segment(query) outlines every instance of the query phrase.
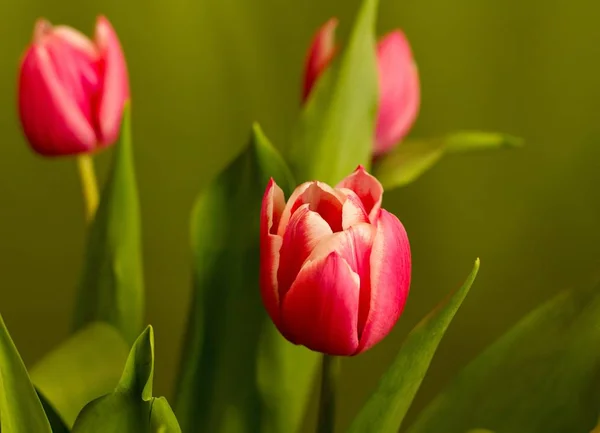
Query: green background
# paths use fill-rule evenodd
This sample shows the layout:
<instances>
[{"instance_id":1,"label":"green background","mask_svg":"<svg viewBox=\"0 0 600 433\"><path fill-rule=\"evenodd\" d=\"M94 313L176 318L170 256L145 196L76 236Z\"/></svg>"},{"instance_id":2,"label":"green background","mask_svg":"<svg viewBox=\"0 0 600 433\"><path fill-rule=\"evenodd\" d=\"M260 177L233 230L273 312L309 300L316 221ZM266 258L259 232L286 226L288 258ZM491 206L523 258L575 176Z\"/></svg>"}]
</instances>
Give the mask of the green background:
<instances>
[{"instance_id":1,"label":"green background","mask_svg":"<svg viewBox=\"0 0 600 433\"><path fill-rule=\"evenodd\" d=\"M467 275L477 255L483 261L480 275L441 346L415 405L421 408L459 368L528 311L561 289L586 282L600 265L599 131L600 109L600 33L598 29L600 6L596 0L508 0L501 2L474 0L381 0L379 33L402 26L412 43L422 78L422 109L412 137L437 136L456 129L496 130L525 137L527 146L518 150L450 156L408 188L386 193L383 204L404 222L411 240L414 266L413 283L405 314L391 335L371 352L345 361L340 423L347 424L390 361L408 330ZM148 308L147 321L155 326L157 354L156 394L171 394L190 292L189 214L197 191L232 159L245 142L252 121L258 120L275 144L281 148L298 112L301 74L305 51L314 30L330 16L338 15L344 35L357 8L358 0L128 0L0 0L0 269L1 273L0 310L27 364L32 364L67 335L84 240L83 210L75 164L71 159L45 160L30 152L21 134L16 115L16 81L19 58L29 40L35 18L41 16L91 32L96 14L105 13L119 32L129 62L133 97L134 140L142 208ZM99 173L103 179L109 159L107 152L99 157Z\"/></svg>"}]
</instances>

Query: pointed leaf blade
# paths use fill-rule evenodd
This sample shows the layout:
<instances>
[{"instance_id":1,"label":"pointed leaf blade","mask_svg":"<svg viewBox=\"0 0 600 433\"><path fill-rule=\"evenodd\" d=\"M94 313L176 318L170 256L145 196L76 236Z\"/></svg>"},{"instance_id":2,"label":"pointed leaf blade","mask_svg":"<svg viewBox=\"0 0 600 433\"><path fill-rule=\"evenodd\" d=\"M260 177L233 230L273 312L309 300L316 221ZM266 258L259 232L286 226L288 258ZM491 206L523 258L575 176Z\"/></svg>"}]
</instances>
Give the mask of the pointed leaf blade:
<instances>
[{"instance_id":1,"label":"pointed leaf blade","mask_svg":"<svg viewBox=\"0 0 600 433\"><path fill-rule=\"evenodd\" d=\"M370 165L378 100L378 83L375 47L375 23L378 4L378 0L364 0L355 22L348 42L339 60L334 62L323 74L317 82L301 114L291 145L289 160L292 164L298 181L318 180L334 185L349 174L360 164L368 168Z\"/></svg>"},{"instance_id":2,"label":"pointed leaf blade","mask_svg":"<svg viewBox=\"0 0 600 433\"><path fill-rule=\"evenodd\" d=\"M446 330L470 289L477 275L479 268L478 258L472 271L461 288L429 314L411 331L391 366L381 379L377 388L353 422L349 430L350 433L396 433L400 426L423 380L439 344Z\"/></svg>"},{"instance_id":3,"label":"pointed leaf blade","mask_svg":"<svg viewBox=\"0 0 600 433\"><path fill-rule=\"evenodd\" d=\"M166 433L180 433L181 431L173 413L168 413L170 408L166 400L152 397L152 386L154 370L154 335L152 326L148 326L136 340L130 352L118 385L114 391L89 403L78 416L73 428L73 433L141 433L162 431ZM156 401L160 401L156 409L156 415L153 415ZM157 420L160 425L156 425Z\"/></svg>"},{"instance_id":4,"label":"pointed leaf blade","mask_svg":"<svg viewBox=\"0 0 600 433\"><path fill-rule=\"evenodd\" d=\"M386 190L404 186L413 182L430 169L447 153L459 153L471 151L488 150L520 147L523 142L520 138L505 134L480 131L460 131L439 138L410 140L401 143L391 152L379 158L374 165L374 173Z\"/></svg>"},{"instance_id":5,"label":"pointed leaf blade","mask_svg":"<svg viewBox=\"0 0 600 433\"><path fill-rule=\"evenodd\" d=\"M269 394L257 384L257 358L263 360L270 357L271 353L260 354L263 331L269 320L262 304L258 285L259 253L259 222L261 202L268 180L272 175L281 187L289 191L295 185L284 162L256 124L249 145L199 196L192 219L192 241L194 253L195 298L190 316L179 380L175 410L184 431L254 432L269 424L273 415L267 408L274 405ZM299 386L298 393L311 386L310 382ZM290 344L281 339L276 344ZM306 401L298 402L304 407Z\"/></svg>"},{"instance_id":6,"label":"pointed leaf blade","mask_svg":"<svg viewBox=\"0 0 600 433\"><path fill-rule=\"evenodd\" d=\"M0 428L3 433L53 433L43 407L31 382L25 366L12 340L3 320L0 315Z\"/></svg>"},{"instance_id":7,"label":"pointed leaf blade","mask_svg":"<svg viewBox=\"0 0 600 433\"><path fill-rule=\"evenodd\" d=\"M597 381L600 374L600 352L594 348L600 347L600 328L597 321L600 316L600 285L589 290L574 290L562 293L529 314L467 366L431 403L420 415L408 431L412 433L423 433L442 429L448 433L460 433L473 427L483 427L498 432L556 433L570 431L591 431L597 423L600 392Z\"/></svg>"},{"instance_id":8,"label":"pointed leaf blade","mask_svg":"<svg viewBox=\"0 0 600 433\"><path fill-rule=\"evenodd\" d=\"M79 286L73 327L77 330L94 321L104 321L116 327L130 344L138 335L142 327L144 311L144 297L139 203L132 151L130 114L129 103L124 111L120 141L116 147L110 175L101 196L99 207L89 230L84 266Z\"/></svg>"}]
</instances>

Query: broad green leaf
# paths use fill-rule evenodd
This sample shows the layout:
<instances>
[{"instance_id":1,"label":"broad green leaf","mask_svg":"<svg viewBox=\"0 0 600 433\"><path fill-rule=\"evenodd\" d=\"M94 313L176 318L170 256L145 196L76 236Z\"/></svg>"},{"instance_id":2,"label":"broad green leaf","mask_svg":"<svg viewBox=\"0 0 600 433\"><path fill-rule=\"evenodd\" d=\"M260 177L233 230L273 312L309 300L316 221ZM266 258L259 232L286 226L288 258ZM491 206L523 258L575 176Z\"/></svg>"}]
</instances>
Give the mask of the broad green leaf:
<instances>
[{"instance_id":1,"label":"broad green leaf","mask_svg":"<svg viewBox=\"0 0 600 433\"><path fill-rule=\"evenodd\" d=\"M375 121L378 101L378 85L375 46L375 23L378 4L378 0L364 0L355 22L348 42L340 57L323 74L318 81L301 113L290 147L290 160L298 181L319 180L331 184L335 184L351 173L360 164L369 169L372 151Z\"/></svg>"},{"instance_id":2,"label":"broad green leaf","mask_svg":"<svg viewBox=\"0 0 600 433\"><path fill-rule=\"evenodd\" d=\"M118 384L112 393L103 396L89 403L78 416L73 427L73 433L181 433L181 430L174 415L165 399L152 397L152 386L154 371L154 336L152 327L148 326L135 342L130 352L123 372Z\"/></svg>"},{"instance_id":3,"label":"broad green leaf","mask_svg":"<svg viewBox=\"0 0 600 433\"><path fill-rule=\"evenodd\" d=\"M112 391L117 384L121 375L123 366L127 358L128 348L121 335L110 325L100 322L94 322L75 334L53 351L47 355L31 369L31 378L38 391L45 399L47 404L54 409L68 427L72 427L77 416L86 404L95 399Z\"/></svg>"},{"instance_id":4,"label":"broad green leaf","mask_svg":"<svg viewBox=\"0 0 600 433\"><path fill-rule=\"evenodd\" d=\"M309 350L302 346L293 345L283 338L272 322L268 321L261 337L258 364L258 384L264 403L264 409L266 413L261 426L261 433L294 433L299 431L314 384L321 363L322 355Z\"/></svg>"},{"instance_id":5,"label":"broad green leaf","mask_svg":"<svg viewBox=\"0 0 600 433\"><path fill-rule=\"evenodd\" d=\"M450 134L441 138L418 140L408 140L400 144L391 152L379 158L374 165L373 172L383 185L385 189L389 189L404 186L414 181L435 164L444 154L478 150L482 150L519 147L522 143L522 139L504 134L474 131L464 131Z\"/></svg>"},{"instance_id":6,"label":"broad green leaf","mask_svg":"<svg viewBox=\"0 0 600 433\"><path fill-rule=\"evenodd\" d=\"M90 322L99 321L108 322L121 332L130 345L135 340L142 328L144 312L144 291L142 261L140 220L137 186L134 171L131 137L130 110L127 103L124 113L120 141L116 148L110 174L102 193L98 210L89 230L84 267L79 286L74 320L75 330L81 329Z\"/></svg>"},{"instance_id":7,"label":"broad green leaf","mask_svg":"<svg viewBox=\"0 0 600 433\"><path fill-rule=\"evenodd\" d=\"M51 427L44 411L43 407L31 382L24 364L12 340L3 320L0 315L0 430L4 433L52 433Z\"/></svg>"},{"instance_id":8,"label":"broad green leaf","mask_svg":"<svg viewBox=\"0 0 600 433\"><path fill-rule=\"evenodd\" d=\"M175 409L183 430L222 433L260 432L263 425L272 425L271 417L283 416L270 410L283 402L271 400L281 392L269 393L257 377L266 363L277 363L282 345L290 345L278 336L268 341L276 348L271 353L263 344L263 331L269 320L260 299L259 278L259 222L262 197L271 176L288 195L294 185L284 162L256 125L248 147L199 195L192 218L192 242L194 257L194 298L182 357L183 361L179 379ZM291 390L289 400L303 409L305 404L301 397L311 385L310 380ZM311 365L299 365L297 377L309 377Z\"/></svg>"},{"instance_id":9,"label":"broad green leaf","mask_svg":"<svg viewBox=\"0 0 600 433\"><path fill-rule=\"evenodd\" d=\"M354 420L349 430L350 433L396 433L400 426L423 380L439 344L447 329L470 289L477 275L479 268L479 259L477 259L471 272L462 287L437 307L416 326L407 337L393 363L381 379L377 388Z\"/></svg>"},{"instance_id":10,"label":"broad green leaf","mask_svg":"<svg viewBox=\"0 0 600 433\"><path fill-rule=\"evenodd\" d=\"M600 285L590 290L574 290L565 292L533 311L468 365L432 402L420 415L408 431L412 433L426 433L440 431L447 433L461 433L472 428L484 427L499 433L542 433L591 432L597 423L600 404L600 349Z\"/></svg>"}]
</instances>

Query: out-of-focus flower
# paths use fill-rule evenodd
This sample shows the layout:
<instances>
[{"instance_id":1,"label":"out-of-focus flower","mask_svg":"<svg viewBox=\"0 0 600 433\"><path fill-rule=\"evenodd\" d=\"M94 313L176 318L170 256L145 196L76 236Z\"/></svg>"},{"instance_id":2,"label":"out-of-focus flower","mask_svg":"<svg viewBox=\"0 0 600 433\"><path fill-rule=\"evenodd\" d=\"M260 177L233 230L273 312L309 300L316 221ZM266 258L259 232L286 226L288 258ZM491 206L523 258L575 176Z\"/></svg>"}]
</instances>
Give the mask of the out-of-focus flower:
<instances>
[{"instance_id":1,"label":"out-of-focus flower","mask_svg":"<svg viewBox=\"0 0 600 433\"><path fill-rule=\"evenodd\" d=\"M98 17L93 41L74 29L66 26L53 26L46 20L40 19L36 22L32 42L25 52L20 68L18 98L20 119L25 134L33 150L45 156L69 155L89 152L114 143L118 137L124 104L129 97L128 73L123 52L114 29L105 17Z\"/></svg>"},{"instance_id":2,"label":"out-of-focus flower","mask_svg":"<svg viewBox=\"0 0 600 433\"><path fill-rule=\"evenodd\" d=\"M261 261L260 278L262 298L269 315L282 334L290 341L330 355L354 355L369 349L388 334L401 314L409 291L411 272L411 258L409 242L404 227L395 216L381 208L383 190L381 184L361 167L355 171L334 188L320 182L308 182L298 186L286 203L282 190L271 179L263 198L261 216Z\"/></svg>"},{"instance_id":3,"label":"out-of-focus flower","mask_svg":"<svg viewBox=\"0 0 600 433\"><path fill-rule=\"evenodd\" d=\"M409 43L402 31L395 30L383 37L377 45L377 57L379 88L379 106L376 125L373 153L377 155L388 152L394 147L406 136L416 119L420 105L420 86L418 72ZM303 92L303 101L307 99L316 82L335 56L337 49L335 41L335 32L337 25L337 19L332 18L320 28L314 37L308 53L305 68Z\"/></svg>"}]
</instances>

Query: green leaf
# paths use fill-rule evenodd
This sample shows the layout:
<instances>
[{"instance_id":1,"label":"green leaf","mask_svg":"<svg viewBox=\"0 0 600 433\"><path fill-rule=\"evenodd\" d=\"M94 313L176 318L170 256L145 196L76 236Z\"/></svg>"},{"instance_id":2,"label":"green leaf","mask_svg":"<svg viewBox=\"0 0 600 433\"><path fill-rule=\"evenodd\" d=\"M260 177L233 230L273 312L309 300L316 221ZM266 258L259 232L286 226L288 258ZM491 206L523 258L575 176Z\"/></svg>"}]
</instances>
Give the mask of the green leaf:
<instances>
[{"instance_id":1,"label":"green leaf","mask_svg":"<svg viewBox=\"0 0 600 433\"><path fill-rule=\"evenodd\" d=\"M284 162L257 126L254 126L249 146L198 196L192 219L192 241L194 256L194 296L182 358L175 409L184 431L226 432L239 433L260 431L263 425L273 425L272 417L280 416L279 407L287 407L280 401L272 401L274 394L267 393L257 377L265 364L281 353L282 347L292 345L279 336L264 334L269 319L261 302L259 284L259 226L261 202L268 180L272 176L285 192L290 192L294 184ZM301 397L313 383L309 380L290 392L289 400L303 409L306 403ZM297 377L310 377L310 364L298 366ZM269 348L275 347L273 352L266 350L265 339L270 343Z\"/></svg>"},{"instance_id":2,"label":"green leaf","mask_svg":"<svg viewBox=\"0 0 600 433\"><path fill-rule=\"evenodd\" d=\"M590 290L576 290L565 292L533 311L468 365L432 402L419 416L408 432L419 433L442 431L449 433L462 433L470 428L483 427L497 432L526 433L590 432L597 423L600 404L600 349L600 328L598 320L600 316L600 285Z\"/></svg>"},{"instance_id":3,"label":"green leaf","mask_svg":"<svg viewBox=\"0 0 600 433\"><path fill-rule=\"evenodd\" d=\"M121 335L110 325L100 322L94 322L75 334L53 351L47 355L31 369L31 378L38 391L44 398L47 404L54 409L68 427L72 427L77 416L86 404L95 399L112 391L117 384L121 375L123 365L127 358L128 348Z\"/></svg>"},{"instance_id":4,"label":"green leaf","mask_svg":"<svg viewBox=\"0 0 600 433\"><path fill-rule=\"evenodd\" d=\"M30 380L25 366L12 340L3 320L0 315L0 430L4 433L52 433L50 425L38 396Z\"/></svg>"},{"instance_id":5,"label":"green leaf","mask_svg":"<svg viewBox=\"0 0 600 433\"><path fill-rule=\"evenodd\" d=\"M400 426L423 380L439 344L446 330L469 291L477 275L479 268L479 259L477 259L471 272L462 287L443 302L427 316L411 331L392 364L380 381L377 388L354 420L349 430L350 433L396 433Z\"/></svg>"},{"instance_id":6,"label":"green leaf","mask_svg":"<svg viewBox=\"0 0 600 433\"><path fill-rule=\"evenodd\" d=\"M114 391L91 402L85 407L76 419L73 429L73 433L159 433L182 433L174 415L165 399L152 397L152 386L154 370L154 336L152 327L148 326L135 342L131 350L120 380Z\"/></svg>"},{"instance_id":7,"label":"green leaf","mask_svg":"<svg viewBox=\"0 0 600 433\"><path fill-rule=\"evenodd\" d=\"M89 231L84 267L79 286L74 321L75 330L83 328L86 324L96 321L106 321L119 330L131 345L143 327L144 305L144 293L141 242L140 215L131 140L130 110L128 103L124 111L120 142L115 150L114 159L109 177L101 196L100 204Z\"/></svg>"},{"instance_id":8,"label":"green leaf","mask_svg":"<svg viewBox=\"0 0 600 433\"><path fill-rule=\"evenodd\" d=\"M355 22L348 42L341 56L322 75L317 82L300 116L290 148L290 159L298 181L320 180L334 185L348 175L360 164L368 169L370 165L378 100L378 84L375 45L375 23L378 4L378 0L364 0Z\"/></svg>"},{"instance_id":9,"label":"green leaf","mask_svg":"<svg viewBox=\"0 0 600 433\"><path fill-rule=\"evenodd\" d=\"M272 322L268 321L261 337L258 364L257 380L260 392L264 402L265 416L261 428L261 433L293 433L299 431L315 381L321 363L322 355L309 350L302 346L293 345L283 338Z\"/></svg>"},{"instance_id":10,"label":"green leaf","mask_svg":"<svg viewBox=\"0 0 600 433\"><path fill-rule=\"evenodd\" d=\"M519 147L522 143L521 139L505 134L474 131L464 131L450 134L444 137L425 140L409 140L400 144L391 152L379 158L374 165L373 172L383 185L386 190L404 186L414 181L441 159L444 154L478 150L482 150Z\"/></svg>"}]
</instances>

